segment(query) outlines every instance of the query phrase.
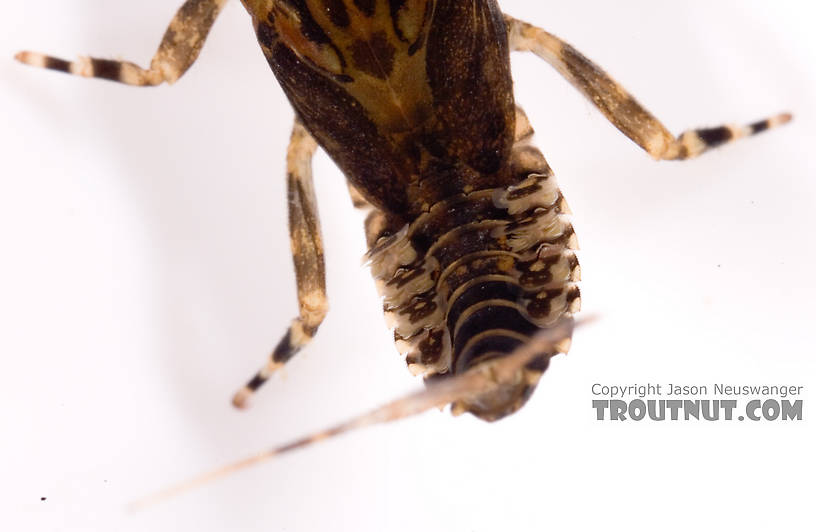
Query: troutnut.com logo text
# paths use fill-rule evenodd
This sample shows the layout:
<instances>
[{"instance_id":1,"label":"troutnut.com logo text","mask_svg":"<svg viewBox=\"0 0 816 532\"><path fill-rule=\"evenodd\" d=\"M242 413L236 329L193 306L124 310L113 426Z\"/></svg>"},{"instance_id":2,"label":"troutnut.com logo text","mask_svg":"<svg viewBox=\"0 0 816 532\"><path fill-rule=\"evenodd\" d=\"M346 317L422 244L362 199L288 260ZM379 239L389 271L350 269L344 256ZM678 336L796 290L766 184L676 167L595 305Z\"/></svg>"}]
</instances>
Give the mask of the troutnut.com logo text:
<instances>
[{"instance_id":1,"label":"troutnut.com logo text","mask_svg":"<svg viewBox=\"0 0 816 532\"><path fill-rule=\"evenodd\" d=\"M803 419L803 386L779 385L735 385L721 384L699 385L655 384L610 385L597 383L592 385L592 405L598 421L640 421L644 420L659 421L697 420L712 421L787 421Z\"/></svg>"}]
</instances>

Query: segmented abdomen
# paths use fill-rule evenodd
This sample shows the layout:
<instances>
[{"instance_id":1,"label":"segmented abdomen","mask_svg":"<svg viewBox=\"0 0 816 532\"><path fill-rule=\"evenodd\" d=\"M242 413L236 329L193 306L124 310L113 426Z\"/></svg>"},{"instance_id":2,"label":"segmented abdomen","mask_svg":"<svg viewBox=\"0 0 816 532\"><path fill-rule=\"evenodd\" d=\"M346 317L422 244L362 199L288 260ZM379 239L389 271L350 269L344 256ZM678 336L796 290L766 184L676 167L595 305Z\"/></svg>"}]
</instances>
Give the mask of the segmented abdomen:
<instances>
[{"instance_id":1,"label":"segmented abdomen","mask_svg":"<svg viewBox=\"0 0 816 532\"><path fill-rule=\"evenodd\" d=\"M460 373L484 360L510 353L537 332L576 312L580 305L578 282L581 270L574 252L577 246L573 229L567 217L569 211L549 167L540 151L528 144L533 131L522 112L518 112L516 140L510 162L516 185L464 193L439 202L397 233L380 240L369 253L371 270L383 299L387 321L394 329L396 343L413 373L428 376ZM374 213L369 220L369 229L384 222ZM544 370L549 357L543 357L539 363L540 372Z\"/></svg>"}]
</instances>

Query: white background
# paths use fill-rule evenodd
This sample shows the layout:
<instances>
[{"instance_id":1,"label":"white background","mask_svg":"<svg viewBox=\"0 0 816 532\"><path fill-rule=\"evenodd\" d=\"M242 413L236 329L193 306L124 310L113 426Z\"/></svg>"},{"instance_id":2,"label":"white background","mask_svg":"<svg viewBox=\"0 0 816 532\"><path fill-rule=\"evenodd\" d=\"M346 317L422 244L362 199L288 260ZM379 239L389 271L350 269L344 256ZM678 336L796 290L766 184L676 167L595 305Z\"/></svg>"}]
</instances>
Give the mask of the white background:
<instances>
[{"instance_id":1,"label":"white background","mask_svg":"<svg viewBox=\"0 0 816 532\"><path fill-rule=\"evenodd\" d=\"M544 151L571 205L582 248L584 310L602 321L577 333L572 353L555 361L527 407L496 425L436 412L390 426L376 427L283 458L136 514L125 513L126 502L190 475L327 425L420 386L396 354L368 273L359 263L364 250L360 216L351 209L340 174L322 153L316 159L315 172L324 230L332 310L314 343L260 394L249 413L234 412L228 397L260 364L297 310L286 228L283 157L292 114L256 46L247 15L237 1L226 7L195 67L174 87L139 89L29 69L10 61L24 47L70 57L80 54L127 58L146 65L177 6L171 1L44 0L5 3L0 21L0 313L0 528L7 530L493 531L498 530L805 530L814 527L814 337L816 189L813 160L816 81L816 46L810 33L816 12L810 0L767 2L759 0L501 2L505 10L562 36L607 69L674 131L731 121L751 121L787 109L797 116L790 126L683 163L655 163L617 131L548 66L532 56L513 57L518 101L528 110ZM792 423L596 422L591 385L649 383L806 385L805 421Z\"/></svg>"}]
</instances>

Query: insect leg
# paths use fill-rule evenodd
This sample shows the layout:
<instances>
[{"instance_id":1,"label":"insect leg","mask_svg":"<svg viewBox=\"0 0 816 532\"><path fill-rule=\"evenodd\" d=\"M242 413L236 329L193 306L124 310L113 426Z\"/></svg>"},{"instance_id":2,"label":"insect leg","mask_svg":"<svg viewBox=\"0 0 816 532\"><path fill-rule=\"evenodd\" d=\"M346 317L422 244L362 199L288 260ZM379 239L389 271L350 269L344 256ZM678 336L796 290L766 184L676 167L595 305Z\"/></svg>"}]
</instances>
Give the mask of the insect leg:
<instances>
[{"instance_id":1,"label":"insect leg","mask_svg":"<svg viewBox=\"0 0 816 532\"><path fill-rule=\"evenodd\" d=\"M35 52L21 51L14 58L25 64L64 72L85 77L100 78L137 86L154 86L164 82L173 83L178 80L195 61L217 16L225 4L227 0L187 0L177 12L166 31L157 51L153 58L149 69L144 69L131 62L84 57L72 62Z\"/></svg>"},{"instance_id":2,"label":"insect leg","mask_svg":"<svg viewBox=\"0 0 816 532\"><path fill-rule=\"evenodd\" d=\"M687 131L675 138L660 121L643 107L619 84L600 68L567 43L542 29L505 15L510 48L516 51L530 51L549 63L600 110L614 126L639 145L655 159L672 160L693 158L710 149L731 141L758 133L785 123L791 120L791 114L782 114L746 125L728 125Z\"/></svg>"},{"instance_id":3,"label":"insect leg","mask_svg":"<svg viewBox=\"0 0 816 532\"><path fill-rule=\"evenodd\" d=\"M250 396L296 353L312 339L328 310L325 283L325 271L323 249L312 179L311 160L317 146L316 142L299 121L295 121L287 155L287 182L290 240L296 276L299 307L299 316L294 320L266 363L233 398L233 404L238 408L244 407Z\"/></svg>"},{"instance_id":4,"label":"insect leg","mask_svg":"<svg viewBox=\"0 0 816 532\"><path fill-rule=\"evenodd\" d=\"M559 321L549 328L543 329L525 344L515 349L513 353L490 364L474 368L462 374L446 378L430 384L424 389L401 397L341 423L290 442L261 452L178 484L133 502L130 507L137 510L176 496L210 482L285 454L340 435L376 424L391 422L420 414L432 408L442 408L451 403L483 394L512 379L520 370L543 352L552 351L558 343L571 337L574 326L581 326L593 322L594 317L580 319L575 324L571 318Z\"/></svg>"}]
</instances>

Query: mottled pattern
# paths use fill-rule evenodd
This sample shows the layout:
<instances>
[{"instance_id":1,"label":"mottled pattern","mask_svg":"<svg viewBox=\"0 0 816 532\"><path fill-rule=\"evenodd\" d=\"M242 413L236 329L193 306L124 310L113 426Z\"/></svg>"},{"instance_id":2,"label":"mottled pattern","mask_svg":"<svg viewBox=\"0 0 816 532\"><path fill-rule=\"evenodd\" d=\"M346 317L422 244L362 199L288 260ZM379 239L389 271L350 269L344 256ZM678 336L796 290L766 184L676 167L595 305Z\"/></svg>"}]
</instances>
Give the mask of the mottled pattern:
<instances>
[{"instance_id":1,"label":"mottled pattern","mask_svg":"<svg viewBox=\"0 0 816 532\"><path fill-rule=\"evenodd\" d=\"M508 163L513 167L526 169L523 178L513 186L476 190L440 201L394 235L369 235L369 240L379 241L369 254L372 272L383 299L387 323L394 328L395 339L412 372L434 379L464 372L483 362L512 352L540 330L571 316L581 306L577 284L581 272L574 251L577 246L572 227L566 215L566 205L543 155L528 144L532 131L523 113L518 110L516 139ZM529 396L553 352L547 352L528 367L523 385L516 387L516 394L496 407L482 408L476 404L467 404L462 407L486 419L497 419L518 409Z\"/></svg>"},{"instance_id":2,"label":"mottled pattern","mask_svg":"<svg viewBox=\"0 0 816 532\"><path fill-rule=\"evenodd\" d=\"M252 3L251 8L259 40L271 67L307 129L347 175L355 204L371 210L366 221L372 271L384 300L384 312L411 370L433 379L458 374L515 351L541 329L552 326L579 308L574 233L565 216L565 205L543 155L528 143L533 132L524 114L517 111L513 99L507 36L501 12L494 0L413 0L397 1L289 0ZM550 349L493 394L458 405L485 419L496 419L517 410L529 396L554 350Z\"/></svg>"},{"instance_id":3,"label":"mottled pattern","mask_svg":"<svg viewBox=\"0 0 816 532\"><path fill-rule=\"evenodd\" d=\"M506 34L502 16L494 1L375 0L370 2L299 0L276 2L255 2L251 8L260 44L280 83L307 128L340 167L361 196L377 208L408 222L432 205L467 189L483 189L513 184L507 164L515 126Z\"/></svg>"}]
</instances>

